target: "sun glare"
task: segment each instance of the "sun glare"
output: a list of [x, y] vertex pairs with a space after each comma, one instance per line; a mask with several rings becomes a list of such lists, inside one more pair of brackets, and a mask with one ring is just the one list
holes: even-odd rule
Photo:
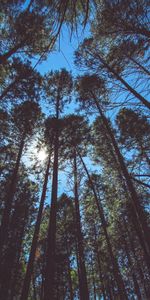
[[44, 161], [46, 159], [47, 155], [46, 151], [44, 149], [40, 150], [37, 154], [37, 156], [40, 161]]

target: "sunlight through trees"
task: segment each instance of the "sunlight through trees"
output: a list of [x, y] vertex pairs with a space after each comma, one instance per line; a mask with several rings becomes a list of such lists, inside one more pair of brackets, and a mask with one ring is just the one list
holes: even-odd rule
[[[1, 189], [0, 216], [0, 300], [150, 300], [150, 120], [150, 68], [149, 53], [150, 31], [150, 12], [148, 0], [55, 0], [51, 1], [29, 0], [2, 0], [0, 5], [1, 9], [0, 78], [0, 185]], [[59, 62], [60, 52], [64, 58]], [[53, 68], [49, 59], [54, 59]], [[61, 50], [63, 36], [63, 52]]]

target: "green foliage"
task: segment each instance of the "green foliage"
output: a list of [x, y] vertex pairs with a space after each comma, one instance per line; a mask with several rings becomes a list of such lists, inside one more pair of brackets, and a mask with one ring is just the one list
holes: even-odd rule
[[25, 137], [32, 134], [34, 128], [36, 127], [40, 120], [41, 115], [41, 111], [39, 106], [37, 103], [29, 101], [27, 101], [22, 104], [17, 106], [16, 105], [13, 111], [12, 120], [18, 130], [20, 134], [20, 135]]
[[38, 101], [40, 98], [40, 91], [42, 83], [42, 77], [37, 71], [33, 70], [33, 69], [30, 62], [23, 63], [19, 58], [15, 58], [17, 59], [13, 59], [13, 61], [8, 67], [8, 75], [4, 77], [4, 79], [2, 83], [1, 95], [0, 97], [1, 101], [3, 100], [7, 101], [11, 99], [11, 102], [14, 103], [14, 99], [16, 104], [17, 100], [19, 100], [23, 101], [27, 99], [29, 100]]
[[[0, 19], [1, 23], [0, 88], [2, 109], [0, 109], [0, 150], [1, 154], [0, 173], [1, 200], [0, 211], [0, 237], [4, 235], [3, 246], [0, 250], [0, 266], [2, 270], [0, 278], [0, 292], [2, 300], [48, 299], [46, 292], [46, 278], [53, 276], [51, 289], [55, 292], [49, 297], [57, 300], [90, 299], [149, 299], [150, 292], [149, 211], [149, 171], [150, 161], [149, 157], [150, 145], [149, 102], [143, 97], [149, 93], [148, 80], [150, 75], [149, 68], [148, 40], [150, 35], [148, 26], [149, 20], [148, 0], [121, 1], [97, 0], [42, 1], [2, 0]], [[75, 65], [80, 69], [75, 78], [65, 69], [49, 71], [43, 76], [37, 71], [39, 63], [46, 59], [48, 54], [53, 48], [60, 34], [68, 29], [73, 34], [87, 25], [90, 27], [90, 37], [85, 33], [86, 37], [75, 52]], [[29, 288], [25, 296], [22, 287], [25, 280], [32, 251], [31, 245], [35, 246], [34, 268], [29, 269]], [[47, 159], [42, 158], [39, 166], [40, 157], [35, 150], [36, 144], [40, 150], [47, 151]], [[84, 296], [82, 286], [86, 287], [86, 277], [89, 293]], [[50, 157], [50, 162], [44, 176], [42, 171]], [[34, 236], [36, 223], [39, 227], [35, 242]], [[40, 220], [38, 216], [41, 200], [43, 200]], [[32, 153], [33, 167], [28, 157]], [[140, 100], [139, 104], [135, 103], [136, 98]]]

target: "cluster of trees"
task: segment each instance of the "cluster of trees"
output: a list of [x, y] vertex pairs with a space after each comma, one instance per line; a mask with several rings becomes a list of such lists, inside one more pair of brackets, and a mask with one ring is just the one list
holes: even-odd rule
[[[83, 300], [94, 299], [114, 300], [119, 299], [149, 299], [150, 291], [150, 216], [149, 212], [150, 166], [150, 124], [149, 119], [150, 103], [148, 99], [149, 87], [149, 56], [148, 52], [150, 33], [148, 26], [149, 20], [148, 0], [119, 1], [113, 0], [43, 1], [33, 0], [27, 1], [19, 0], [13, 1], [3, 0], [1, 4], [1, 17], [2, 36], [0, 62], [1, 75], [0, 100], [1, 104], [0, 115], [0, 149], [1, 157], [0, 170], [1, 184], [0, 225], [0, 300], [52, 300], [79, 299]], [[43, 76], [33, 67], [34, 58], [41, 62], [49, 55], [65, 23], [72, 32], [78, 28], [79, 22], [84, 28], [88, 22], [91, 27], [90, 36], [86, 37], [75, 52], [75, 64], [81, 73], [74, 78], [70, 72], [64, 69], [57, 71], [50, 71]], [[46, 156], [40, 166], [34, 150], [35, 145], [40, 149], [44, 149]], [[34, 166], [30, 163], [28, 155], [31, 151], [34, 155], [33, 160]], [[73, 114], [65, 114], [69, 104]], [[77, 110], [72, 110], [72, 101], [76, 103]], [[59, 177], [60, 170], [64, 177], [60, 184]], [[46, 104], [47, 112], [42, 112]], [[59, 186], [64, 192], [60, 195]]]

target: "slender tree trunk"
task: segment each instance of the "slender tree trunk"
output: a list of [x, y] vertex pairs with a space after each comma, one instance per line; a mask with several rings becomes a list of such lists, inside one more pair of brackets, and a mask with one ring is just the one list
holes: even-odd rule
[[25, 223], [26, 217], [25, 217], [23, 226], [22, 227], [21, 233], [20, 234], [20, 238], [18, 244], [18, 250], [16, 254], [16, 260], [14, 268], [13, 276], [12, 276], [10, 289], [11, 291], [10, 299], [13, 300], [15, 296], [16, 290], [16, 286], [19, 274], [18, 276], [18, 274], [20, 263], [19, 265], [22, 250], [22, 246], [25, 230]]
[[68, 276], [69, 290], [70, 296], [70, 300], [73, 300], [74, 299], [73, 294], [73, 289], [72, 282], [71, 273], [70, 264], [69, 253], [68, 246], [67, 237], [66, 239], [66, 243], [67, 257], [67, 262]]
[[101, 284], [101, 288], [103, 297], [104, 300], [106, 300], [106, 296], [104, 283], [102, 273], [100, 261], [99, 253], [97, 253], [98, 268], [99, 270], [99, 276]]
[[133, 211], [135, 219], [137, 219], [136, 230], [137, 228], [137, 233], [141, 242], [141, 244], [144, 250], [147, 263], [147, 264], [150, 269], [150, 254], [149, 256], [150, 248], [150, 231], [147, 223], [146, 216], [141, 205], [137, 194], [135, 189], [124, 161], [124, 159], [120, 151], [118, 146], [114, 135], [110, 127], [107, 119], [102, 111], [102, 110], [97, 99], [93, 93], [92, 94], [96, 105], [101, 117], [110, 138], [116, 154], [116, 156], [120, 165], [121, 170], [126, 182], [134, 210]]
[[[1, 294], [3, 298], [1, 299], [12, 299], [13, 297], [13, 291], [15, 290], [15, 286], [16, 282], [14, 281], [14, 277], [16, 277], [19, 268], [17, 263], [20, 257], [20, 250], [23, 240], [23, 235], [25, 228], [26, 221], [28, 214], [28, 210], [27, 206], [26, 209], [22, 210], [23, 214], [20, 218], [21, 207], [19, 204], [21, 204], [21, 202], [16, 204], [14, 213], [11, 219], [10, 226], [11, 232], [11, 239], [9, 242], [8, 246], [5, 251], [5, 255], [2, 260], [1, 265], [1, 272], [2, 270], [1, 277]], [[21, 219], [23, 220], [21, 226], [18, 232], [18, 226], [20, 223]], [[11, 283], [14, 282], [14, 285]]]
[[124, 227], [129, 239], [130, 249], [133, 254], [134, 258], [134, 262], [136, 265], [139, 272], [140, 279], [143, 285], [144, 290], [146, 298], [147, 300], [149, 296], [149, 291], [147, 289], [145, 284], [145, 280], [144, 276], [140, 263], [139, 259], [138, 259], [134, 245], [134, 241], [132, 237], [131, 236], [130, 230], [128, 230], [127, 222], [126, 221], [124, 217], [123, 220]]
[[113, 269], [114, 273], [114, 277], [116, 281], [118, 288], [118, 289], [120, 296], [120, 300], [124, 299], [128, 299], [124, 284], [119, 268], [118, 263], [114, 256], [110, 240], [108, 234], [107, 230], [107, 226], [105, 218], [103, 211], [103, 209], [97, 196], [96, 190], [92, 180], [90, 176], [86, 166], [79, 152], [78, 153], [88, 178], [91, 185], [91, 188], [93, 191], [94, 196], [95, 200], [99, 213], [99, 214], [102, 224], [107, 245], [109, 254], [111, 259]]
[[126, 239], [124, 229], [120, 221], [118, 225], [118, 226], [120, 233], [122, 241], [123, 246], [124, 244], [124, 249], [127, 257], [129, 268], [130, 268], [133, 280], [134, 287], [134, 291], [137, 296], [137, 298], [138, 300], [142, 300], [142, 298], [139, 285], [137, 280], [136, 275], [133, 269], [132, 259], [131, 258], [130, 253]]
[[47, 244], [46, 259], [45, 277], [44, 288], [44, 300], [52, 300], [54, 296], [54, 287], [55, 267], [55, 258], [56, 238], [56, 208], [57, 200], [58, 180], [58, 133], [57, 136], [55, 140], [54, 161], [53, 169], [52, 190], [51, 203], [50, 218], [48, 232]]
[[97, 299], [96, 295], [96, 291], [95, 278], [94, 271], [93, 262], [93, 258], [91, 255], [91, 264], [90, 262], [91, 266], [91, 274], [92, 272], [91, 276], [92, 274], [93, 288], [93, 300], [96, 300]]
[[106, 300], [106, 297], [104, 283], [102, 273], [100, 258], [98, 246], [97, 239], [97, 237], [95, 225], [94, 223], [94, 245], [95, 251], [97, 258], [98, 267], [99, 273], [99, 277], [101, 284], [101, 288], [103, 296], [103, 299]]
[[3, 247], [4, 246], [7, 239], [8, 233], [9, 223], [10, 219], [10, 215], [13, 199], [15, 194], [17, 181], [17, 177], [21, 159], [22, 154], [24, 146], [24, 136], [21, 141], [17, 158], [14, 170], [12, 175], [10, 184], [6, 199], [6, 202], [3, 215], [0, 229], [0, 260], [2, 263], [2, 259]]
[[99, 54], [98, 57], [102, 63], [104, 67], [106, 67], [107, 70], [116, 77], [116, 79], [122, 83], [127, 89], [130, 93], [134, 95], [136, 98], [140, 100], [143, 105], [145, 105], [149, 110], [150, 108], [150, 102], [147, 100], [140, 94], [127, 83], [119, 74], [120, 73], [118, 73], [108, 64], [106, 62]]
[[[77, 238], [76, 238], [75, 242], [76, 254], [76, 260], [77, 266], [78, 276], [78, 280], [79, 294], [80, 296], [80, 275], [79, 260], [79, 254], [77, 242]], [[77, 236], [77, 234], [75, 235]]]
[[[43, 272], [41, 274], [42, 276], [41, 288], [40, 288], [40, 300], [43, 300], [43, 295], [44, 295], [44, 275]], [[43, 270], [42, 270], [43, 271]]]
[[124, 238], [125, 251], [127, 256], [128, 262], [132, 275], [134, 287], [134, 291], [137, 296], [137, 298], [138, 300], [142, 300], [141, 292], [140, 289], [135, 273], [134, 273], [132, 264], [130, 254], [128, 250], [127, 244], [125, 239]]
[[78, 186], [77, 171], [76, 152], [75, 150], [74, 152], [74, 187], [75, 207], [76, 219], [77, 237], [78, 259], [79, 257], [79, 273], [80, 271], [79, 282], [80, 300], [89, 300], [89, 294], [88, 289], [86, 272], [85, 263], [84, 253], [83, 238], [81, 226], [80, 215], [79, 203], [78, 192]]
[[94, 270], [92, 268], [93, 277], [92, 275], [93, 283], [93, 288], [94, 300], [96, 300], [97, 299], [96, 292], [95, 277], [94, 276]]
[[[55, 271], [55, 262], [56, 240], [56, 220], [57, 204], [58, 182], [58, 166], [59, 138], [59, 134], [58, 121], [55, 129], [54, 146], [54, 154], [53, 173], [52, 184], [51, 203], [50, 216], [48, 230], [47, 244], [46, 251], [46, 261], [45, 272], [44, 291], [44, 295], [43, 299], [46, 300], [52, 300], [54, 299], [54, 295]], [[59, 121], [59, 92], [58, 94], [56, 106], [56, 120]]]
[[108, 292], [109, 298], [107, 299], [111, 300], [115, 300], [114, 297], [114, 295], [112, 295], [112, 291], [110, 287], [110, 279], [108, 278], [107, 284], [108, 290]]
[[32, 276], [32, 280], [33, 290], [33, 300], [37, 300], [37, 296], [36, 289], [35, 280], [34, 276]]
[[[44, 298], [44, 289], [45, 275], [45, 256], [46, 255], [43, 255], [42, 265], [41, 272], [41, 278], [42, 276], [40, 291], [40, 300], [43, 300]], [[46, 251], [46, 241], [45, 239], [44, 248], [44, 254], [47, 252]]]
[[23, 286], [21, 295], [20, 300], [27, 300], [28, 298], [29, 291], [32, 273], [33, 273], [33, 269], [36, 251], [39, 234], [42, 217], [43, 210], [45, 198], [46, 196], [47, 186], [49, 173], [50, 165], [51, 154], [50, 153], [48, 160], [44, 181], [42, 192], [39, 209], [37, 218], [34, 231], [30, 253], [29, 260], [28, 262], [25, 276]]

